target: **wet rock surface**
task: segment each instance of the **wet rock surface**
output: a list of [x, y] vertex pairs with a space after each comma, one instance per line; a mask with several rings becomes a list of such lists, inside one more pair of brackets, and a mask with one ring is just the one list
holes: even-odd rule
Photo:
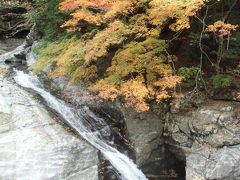
[[41, 103], [32, 95], [16, 85], [10, 77], [5, 65], [1, 61], [0, 72], [0, 179], [12, 179], [23, 180], [27, 179], [42, 180], [46, 179], [53, 180], [60, 180], [64, 179], [71, 180], [93, 180], [98, 179], [98, 162], [97, 151], [83, 140], [74, 134], [67, 128], [57, 122], [57, 119], [53, 118]]
[[14, 50], [15, 48], [16, 47], [22, 44], [24, 40], [24, 39], [19, 38], [18, 40], [18, 38], [12, 39], [14, 38], [9, 39], [4, 38], [0, 39], [0, 48], [1, 46], [0, 50], [0, 54], [6, 53], [6, 52]]
[[[28, 54], [30, 53], [32, 46], [34, 43], [39, 37], [37, 33], [33, 27], [30, 32], [26, 37], [24, 41], [23, 39], [21, 45], [17, 46], [21, 40], [22, 39], [18, 40], [16, 39], [14, 40], [18, 43], [14, 44], [13, 44], [10, 39], [1, 40], [0, 45], [3, 44], [3, 47], [0, 48], [0, 52], [4, 53], [4, 54], [2, 54], [0, 59], [0, 63], [13, 64], [26, 64], [26, 59]], [[12, 47], [16, 47], [15, 49], [11, 50]], [[6, 50], [9, 49], [9, 53], [8, 50], [5, 54], [5, 51]]]
[[13, 84], [4, 77], [5, 74], [1, 68], [0, 81], [0, 117], [1, 121], [0, 128], [0, 175], [1, 179], [54, 179], [97, 179], [97, 165], [98, 161], [97, 156], [97, 152], [88, 144], [63, 128], [62, 125], [58, 124], [40, 104], [34, 100], [32, 96]]

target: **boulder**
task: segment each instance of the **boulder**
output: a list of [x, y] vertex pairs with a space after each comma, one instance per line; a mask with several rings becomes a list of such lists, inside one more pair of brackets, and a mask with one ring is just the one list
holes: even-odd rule
[[139, 113], [134, 110], [130, 108], [125, 108], [119, 105], [124, 115], [125, 120], [129, 139], [132, 145], [136, 155], [136, 161], [138, 165], [142, 165], [148, 163], [151, 153], [157, 149], [159, 145], [163, 144], [162, 138], [163, 132], [163, 124], [165, 117], [166, 114], [168, 110], [167, 106], [162, 105], [161, 107], [157, 106], [150, 111], [146, 112]]
[[26, 62], [27, 56], [31, 51], [32, 46], [36, 40], [38, 40], [39, 37], [33, 26], [30, 32], [25, 39], [21, 45], [20, 45], [16, 48], [9, 52], [2, 54], [0, 58], [0, 62], [3, 62], [9, 64], [14, 64], [16, 63], [21, 64], [25, 64]]

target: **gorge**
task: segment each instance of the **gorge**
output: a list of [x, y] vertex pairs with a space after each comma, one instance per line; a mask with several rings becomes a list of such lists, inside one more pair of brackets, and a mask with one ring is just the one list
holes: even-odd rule
[[[168, 13], [175, 1], [162, 1], [166, 11], [158, 16], [153, 16], [161, 5], [152, 0], [136, 3], [132, 11], [128, 15], [129, 2], [136, 2], [131, 0], [124, 0], [125, 11], [118, 16], [113, 10], [124, 10], [114, 4], [96, 4], [92, 7], [88, 7], [88, 2], [95, 3], [95, 1], [82, 1], [92, 19], [84, 17], [77, 25], [65, 24], [68, 28], [79, 28], [77, 32], [71, 32], [66, 35], [63, 29], [55, 29], [60, 24], [54, 24], [57, 17], [63, 16], [69, 22], [74, 21], [57, 10], [53, 4], [60, 1], [15, 1], [8, 0], [0, 4], [0, 16], [6, 18], [1, 21], [10, 25], [0, 25], [0, 179], [11, 180], [126, 180], [240, 180], [240, 111], [238, 65], [238, 30], [228, 24], [232, 35], [223, 39], [222, 63], [217, 64], [218, 58], [213, 54], [216, 46], [211, 38], [215, 38], [216, 42], [220, 42], [220, 37], [207, 34], [213, 28], [210, 24], [199, 39], [198, 29], [202, 27], [205, 18], [209, 25], [213, 14], [216, 21], [219, 15], [214, 8], [224, 7], [222, 14], [230, 12], [229, 21], [238, 24], [240, 2], [238, 1], [230, 3], [223, 0], [216, 2], [207, 1], [200, 12], [190, 15], [191, 29], [173, 35], [176, 40], [169, 40], [175, 29], [189, 23], [181, 13], [190, 10], [196, 11], [201, 1], [187, 2], [186, 8], [180, 2], [174, 9], [177, 13], [171, 18], [165, 21], [155, 17], [170, 16]], [[43, 7], [41, 3], [49, 5], [50, 10], [41, 12], [41, 8], [35, 10], [44, 14], [36, 14], [39, 18], [32, 24], [27, 25], [25, 16], [32, 16], [32, 3], [37, 7]], [[112, 18], [101, 19], [99, 26], [91, 22], [102, 13], [106, 15], [113, 13]], [[66, 0], [60, 2], [61, 11], [70, 7]], [[175, 20], [184, 20], [185, 24], [170, 23]], [[198, 18], [203, 18], [200, 24], [194, 21]], [[80, 7], [76, 13], [84, 13]], [[164, 27], [156, 25], [160, 20]], [[51, 18], [43, 22], [41, 18]], [[169, 98], [160, 101], [165, 96]]]

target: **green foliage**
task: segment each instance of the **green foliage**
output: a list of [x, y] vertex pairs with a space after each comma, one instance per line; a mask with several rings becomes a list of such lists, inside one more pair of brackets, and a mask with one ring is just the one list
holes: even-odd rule
[[216, 89], [228, 88], [229, 87], [233, 84], [233, 80], [234, 80], [232, 76], [223, 74], [219, 74], [212, 76], [211, 80], [212, 79], [213, 88]]
[[67, 33], [62, 29], [60, 28], [61, 24], [63, 24], [68, 17], [68, 14], [63, 12], [59, 10], [59, 4], [62, 0], [34, 0], [34, 4], [35, 8], [31, 11], [29, 16], [28, 17], [29, 20], [34, 22], [35, 23], [38, 30], [42, 33], [45, 40], [50, 41], [54, 41], [63, 36], [66, 36]]
[[52, 42], [50, 42], [44, 41], [39, 48], [35, 50], [36, 55], [37, 53], [38, 59], [38, 61], [30, 68], [32, 69], [34, 73], [38, 74], [39, 73], [48, 65], [53, 65], [57, 64], [58, 61], [60, 56], [73, 40], [74, 38], [70, 39], [65, 39]]
[[[217, 73], [221, 68], [221, 71], [226, 69], [226, 65], [228, 66], [227, 68], [235, 66], [239, 60], [240, 56], [239, 50], [240, 46], [237, 42], [239, 42], [239, 32], [236, 32], [239, 30], [236, 25], [239, 25], [240, 21], [239, 20], [240, 13], [237, 1], [231, 1], [223, 0], [219, 1], [215, 0], [212, 0], [204, 3], [211, 6], [204, 6], [208, 8], [208, 14], [203, 13], [207, 8], [203, 9], [202, 13], [198, 15], [198, 17], [192, 19], [191, 30], [187, 36], [185, 43], [184, 55], [189, 57], [185, 59], [197, 60], [201, 57], [204, 62], [204, 65], [209, 63], [209, 66], [212, 66]], [[208, 15], [205, 17], [206, 29], [202, 35], [203, 22], [201, 21], [204, 17], [204, 15]], [[201, 52], [199, 44], [201, 38], [201, 49], [204, 51], [203, 56], [200, 56]], [[220, 8], [223, 11], [219, 11]], [[209, 4], [214, 4], [213, 6]], [[237, 4], [233, 3], [237, 2]], [[205, 69], [205, 67], [202, 68]]]
[[[153, 83], [159, 78], [157, 77], [162, 77], [167, 75], [171, 75], [172, 71], [167, 62], [167, 57], [163, 55], [163, 51], [167, 46], [164, 40], [159, 40], [152, 38], [150, 38], [142, 42], [132, 42], [124, 47], [124, 48], [118, 51], [114, 57], [112, 62], [112, 66], [108, 70], [108, 76], [113, 78], [109, 79], [118, 79], [127, 80], [127, 78], [131, 78], [133, 76], [145, 76], [146, 83], [149, 85], [153, 85]], [[110, 83], [114, 84], [118, 83], [118, 81]]]
[[49, 65], [52, 65], [53, 67], [52, 71], [49, 73], [49, 77], [66, 76], [69, 78], [71, 83], [74, 83], [82, 81], [88, 83], [88, 81], [92, 81], [92, 79], [96, 78], [96, 66], [92, 65], [92, 66], [85, 67], [84, 53], [82, 47], [83, 47], [83, 43], [81, 39], [77, 39], [75, 36], [69, 39], [65, 39], [53, 42], [49, 42], [42, 45], [36, 52], [38, 57], [38, 61], [31, 68], [35, 74], [41, 73], [42, 70]]
[[182, 67], [177, 70], [177, 75], [178, 75], [184, 78], [182, 84], [182, 86], [188, 88], [194, 86], [196, 77], [198, 72], [199, 72], [199, 68], [197, 67], [189, 67], [191, 68], [186, 67]]

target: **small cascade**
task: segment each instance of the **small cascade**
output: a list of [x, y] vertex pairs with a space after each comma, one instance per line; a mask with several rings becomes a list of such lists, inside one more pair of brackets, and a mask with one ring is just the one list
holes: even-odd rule
[[[106, 134], [110, 131], [108, 127], [105, 123], [104, 120], [96, 116], [87, 106], [83, 106], [82, 108], [78, 109], [75, 108], [63, 101], [57, 98], [50, 93], [44, 90], [42, 85], [37, 76], [35, 76], [25, 73], [22, 71], [15, 70], [15, 74], [14, 79], [20, 86], [31, 89], [43, 97], [49, 107], [58, 113], [66, 122], [70, 126], [82, 137], [87, 141], [93, 146], [99, 150], [112, 165], [117, 172], [116, 173], [121, 179], [126, 180], [148, 180], [145, 176], [137, 167], [132, 160], [125, 155], [121, 153], [116, 149], [110, 145], [112, 142], [105, 142], [102, 134]], [[101, 124], [101, 127], [106, 127], [100, 130], [92, 128], [90, 123], [93, 119], [97, 123]]]

